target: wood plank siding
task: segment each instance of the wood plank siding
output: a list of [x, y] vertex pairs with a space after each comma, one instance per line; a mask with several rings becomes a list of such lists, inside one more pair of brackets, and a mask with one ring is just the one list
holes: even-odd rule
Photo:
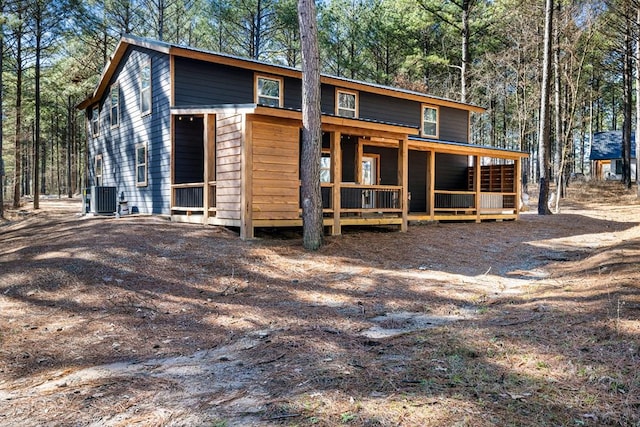
[[300, 192], [299, 175], [299, 127], [286, 126], [268, 123], [252, 122], [253, 148], [252, 171], [252, 216], [254, 220], [274, 220], [299, 219], [299, 196]]
[[[107, 87], [117, 83], [119, 87], [119, 118], [117, 126], [112, 127], [110, 120], [111, 101], [107, 90], [98, 103], [100, 109], [99, 134], [93, 137], [89, 128], [88, 161], [88, 186], [95, 185], [94, 159], [96, 155], [102, 155], [103, 161], [102, 186], [116, 186], [118, 195], [123, 194], [133, 212], [156, 214], [165, 214], [169, 213], [171, 176], [171, 148], [169, 96], [170, 92], [169, 60], [167, 56], [157, 51], [141, 48], [129, 48], [124, 55]], [[140, 67], [150, 59], [151, 65], [152, 109], [150, 114], [142, 115], [140, 108]], [[139, 143], [147, 146], [147, 186], [136, 186], [136, 147]]]
[[241, 177], [242, 167], [243, 132], [243, 114], [233, 114], [227, 115], [219, 114], [216, 118], [216, 179], [217, 185], [216, 192], [217, 196], [216, 205], [217, 209], [216, 218], [224, 220], [240, 220], [242, 208], [241, 198], [242, 194], [242, 181]]

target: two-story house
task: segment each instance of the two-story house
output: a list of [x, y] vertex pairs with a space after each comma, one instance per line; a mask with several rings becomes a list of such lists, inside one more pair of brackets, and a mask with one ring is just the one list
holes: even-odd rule
[[[297, 69], [130, 36], [122, 37], [92, 96], [78, 106], [86, 111], [89, 135], [88, 154], [88, 178], [90, 185], [114, 187], [124, 196], [133, 212], [168, 215], [174, 220], [238, 227], [242, 238], [252, 238], [256, 227], [301, 226], [300, 187], [301, 72]], [[519, 212], [521, 159], [527, 154], [470, 144], [471, 114], [485, 111], [480, 107], [402, 89], [324, 75], [321, 79], [322, 131], [321, 181], [325, 224], [331, 234], [340, 234], [344, 225], [396, 225], [404, 232], [411, 220], [455, 220], [518, 219]]]

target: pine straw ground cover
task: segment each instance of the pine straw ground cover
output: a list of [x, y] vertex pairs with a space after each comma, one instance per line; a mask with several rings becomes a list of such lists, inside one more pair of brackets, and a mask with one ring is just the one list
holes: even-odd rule
[[232, 230], [172, 223], [157, 217], [90, 218], [77, 215], [78, 201], [42, 200], [42, 210], [34, 212], [27, 207], [0, 226], [0, 425], [5, 426], [170, 426], [275, 426], [279, 425], [322, 426], [565, 426], [640, 426], [640, 207], [633, 192], [623, 191], [617, 183], [572, 185], [559, 214], [543, 217], [527, 212], [516, 222], [416, 224], [406, 234], [387, 230], [346, 230], [343, 236], [329, 238], [318, 253], [304, 252], [298, 234], [281, 230], [263, 234], [258, 240], [242, 242]]

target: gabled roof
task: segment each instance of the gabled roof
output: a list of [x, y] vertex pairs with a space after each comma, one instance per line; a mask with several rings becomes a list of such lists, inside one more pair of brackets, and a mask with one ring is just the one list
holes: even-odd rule
[[[171, 55], [196, 59], [208, 62], [218, 63], [288, 77], [301, 78], [301, 71], [296, 68], [268, 63], [226, 54], [218, 53], [130, 35], [125, 35], [120, 40], [109, 62], [104, 69], [94, 93], [78, 105], [78, 109], [84, 109], [99, 101], [107, 89], [109, 82], [126, 51], [129, 46], [136, 46]], [[363, 91], [412, 100], [425, 103], [456, 108], [476, 112], [485, 112], [484, 108], [474, 105], [404, 89], [322, 74], [321, 79], [322, 83], [329, 84], [349, 89]]]
[[[590, 155], [590, 160], [605, 160], [622, 159], [622, 131], [605, 131], [594, 133], [592, 143]], [[636, 158], [635, 136], [635, 132], [631, 132], [631, 158]]]

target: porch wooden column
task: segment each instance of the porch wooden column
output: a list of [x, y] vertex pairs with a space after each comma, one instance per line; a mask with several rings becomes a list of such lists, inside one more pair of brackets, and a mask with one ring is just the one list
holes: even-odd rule
[[520, 204], [522, 200], [522, 193], [521, 195], [522, 187], [521, 183], [522, 177], [522, 169], [521, 171], [522, 163], [522, 158], [519, 157], [514, 160], [515, 175], [515, 179], [514, 183], [516, 195], [515, 206], [516, 219], [519, 219], [520, 211]]
[[398, 182], [401, 187], [401, 196], [400, 205], [402, 209], [402, 220], [400, 228], [400, 232], [406, 232], [408, 228], [408, 204], [409, 206], [408, 197], [408, 138], [406, 138], [399, 140], [398, 159]]
[[333, 183], [332, 196], [333, 220], [331, 231], [331, 235], [341, 235], [341, 193], [342, 171], [341, 132], [330, 132], [330, 146], [331, 168], [331, 178]]
[[355, 171], [355, 182], [358, 184], [362, 184], [362, 168], [363, 148], [363, 144], [361, 138], [357, 138], [356, 146]]
[[474, 161], [474, 183], [475, 195], [476, 217], [476, 221], [477, 223], [481, 222], [480, 212], [481, 206], [481, 171], [480, 156], [477, 155], [473, 157]]
[[254, 239], [253, 214], [253, 151], [252, 147], [253, 139], [252, 133], [253, 123], [245, 114], [242, 119], [241, 165], [241, 196], [240, 219], [241, 226], [240, 229], [240, 236], [242, 240]]
[[435, 220], [435, 163], [436, 151], [428, 151], [428, 195], [427, 195], [429, 202], [429, 215], [431, 216], [431, 220]]
[[203, 190], [203, 224], [207, 224], [209, 216], [210, 196], [209, 183], [215, 175], [215, 115], [205, 114], [203, 118], [203, 140], [204, 150], [203, 179], [204, 183]]

